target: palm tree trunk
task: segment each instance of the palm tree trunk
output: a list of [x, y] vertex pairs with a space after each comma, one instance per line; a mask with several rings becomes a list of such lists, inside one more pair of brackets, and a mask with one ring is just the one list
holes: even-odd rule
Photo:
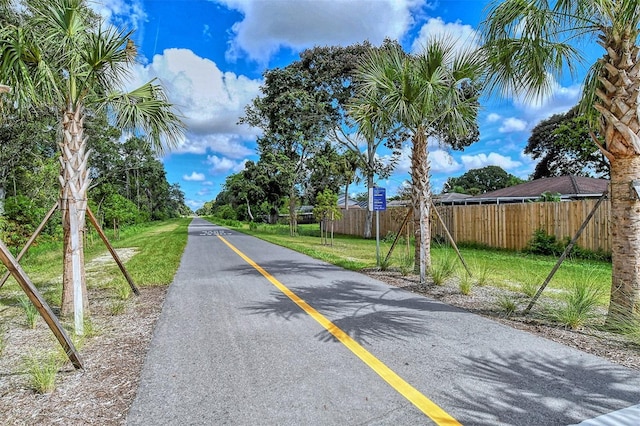
[[[364, 231], [363, 236], [366, 240], [372, 238], [372, 229], [373, 213], [371, 210], [367, 209], [365, 220]], [[367, 194], [371, 194], [371, 190], [374, 186], [374, 178], [373, 174], [368, 174], [367, 179]]]
[[640, 265], [636, 262], [640, 257], [640, 200], [630, 184], [640, 176], [640, 155], [615, 158], [611, 163], [611, 227], [612, 249], [612, 274], [611, 297], [608, 319], [613, 322], [621, 316], [628, 317], [635, 313], [640, 313]]
[[67, 111], [63, 118], [63, 140], [61, 144], [61, 172], [60, 176], [61, 190], [61, 198], [60, 203], [63, 219], [64, 253], [63, 289], [61, 311], [62, 315], [68, 315], [73, 311], [75, 320], [76, 332], [82, 335], [83, 316], [88, 305], [84, 265], [83, 236], [85, 228], [85, 215], [87, 203], [87, 192], [90, 180], [88, 176], [87, 163], [89, 154], [86, 150], [86, 139], [83, 134], [83, 125], [84, 115], [82, 106], [78, 106], [75, 111]]
[[415, 228], [415, 272], [419, 273], [421, 286], [426, 285], [426, 272], [431, 268], [430, 245], [430, 201], [431, 195], [429, 181], [429, 168], [427, 148], [427, 139], [423, 129], [420, 127], [413, 137], [412, 152], [411, 163], [412, 161], [412, 200], [414, 212], [414, 222], [418, 224]]

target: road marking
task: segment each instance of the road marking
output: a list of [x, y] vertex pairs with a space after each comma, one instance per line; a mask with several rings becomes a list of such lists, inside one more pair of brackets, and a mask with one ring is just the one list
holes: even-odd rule
[[358, 357], [399, 393], [440, 426], [446, 426], [461, 425], [458, 421], [408, 383], [338, 327], [321, 314], [251, 259], [221, 236], [217, 237], [243, 259], [260, 273], [277, 288], [288, 297]]

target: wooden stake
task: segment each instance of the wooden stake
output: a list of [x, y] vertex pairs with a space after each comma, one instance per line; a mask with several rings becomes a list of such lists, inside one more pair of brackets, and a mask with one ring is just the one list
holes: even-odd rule
[[465, 269], [470, 278], [472, 275], [465, 261], [454, 240], [447, 227], [436, 208], [435, 203], [434, 205], [432, 201], [432, 205], [434, 212], [435, 210], [436, 215], [443, 227], [447, 236], [459, 258]]
[[44, 299], [22, 269], [16, 260], [11, 254], [5, 244], [0, 239], [0, 259], [11, 273], [45, 321], [65, 351], [65, 353], [76, 369], [83, 369], [83, 363], [72, 342]]
[[124, 265], [121, 261], [115, 250], [110, 243], [104, 232], [100, 226], [96, 218], [89, 207], [90, 206], [86, 206], [86, 212], [88, 217], [91, 223], [96, 230], [123, 274], [129, 285], [134, 294], [138, 296], [140, 293], [133, 280], [126, 269]]
[[563, 253], [556, 263], [547, 277], [524, 311], [524, 314], [528, 314], [538, 299], [541, 294], [553, 277], [565, 259], [571, 251], [580, 236], [604, 199], [608, 196], [608, 191], [605, 191], [594, 206], [569, 244], [568, 244]]
[[[16, 262], [19, 262], [26, 253], [46, 224], [58, 207], [58, 201], [54, 205], [46, 215], [38, 227], [27, 242], [16, 258]], [[7, 271], [0, 280], [0, 288], [4, 285], [11, 274]]]
[[386, 265], [389, 260], [390, 256], [391, 256], [399, 238], [401, 235], [403, 230], [407, 223], [410, 216], [412, 215], [413, 211], [410, 207], [408, 211], [408, 212], [403, 221], [400, 227], [397, 232], [391, 247], [390, 248], [388, 253], [385, 258], [385, 263]]

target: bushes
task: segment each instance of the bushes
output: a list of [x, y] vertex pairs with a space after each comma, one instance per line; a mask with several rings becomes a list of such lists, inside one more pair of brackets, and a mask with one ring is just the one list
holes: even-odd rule
[[[559, 241], [556, 236], [547, 234], [544, 229], [537, 229], [523, 251], [525, 253], [552, 256], [557, 257], [562, 254], [571, 241], [571, 237], [566, 237]], [[575, 244], [570, 254], [571, 258], [577, 258], [589, 260], [594, 260], [611, 261], [611, 254], [603, 252], [596, 252], [582, 248]]]

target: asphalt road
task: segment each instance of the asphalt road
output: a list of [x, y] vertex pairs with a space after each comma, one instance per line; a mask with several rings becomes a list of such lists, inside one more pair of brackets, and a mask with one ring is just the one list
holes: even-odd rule
[[587, 425], [640, 425], [640, 373], [590, 355], [385, 284], [358, 273], [346, 271], [289, 250], [211, 224], [196, 217], [189, 228], [189, 240], [178, 271], [169, 291], [146, 359], [137, 396], [128, 415], [127, 425], [417, 425], [440, 424], [489, 425], [568, 425], [588, 421]]

